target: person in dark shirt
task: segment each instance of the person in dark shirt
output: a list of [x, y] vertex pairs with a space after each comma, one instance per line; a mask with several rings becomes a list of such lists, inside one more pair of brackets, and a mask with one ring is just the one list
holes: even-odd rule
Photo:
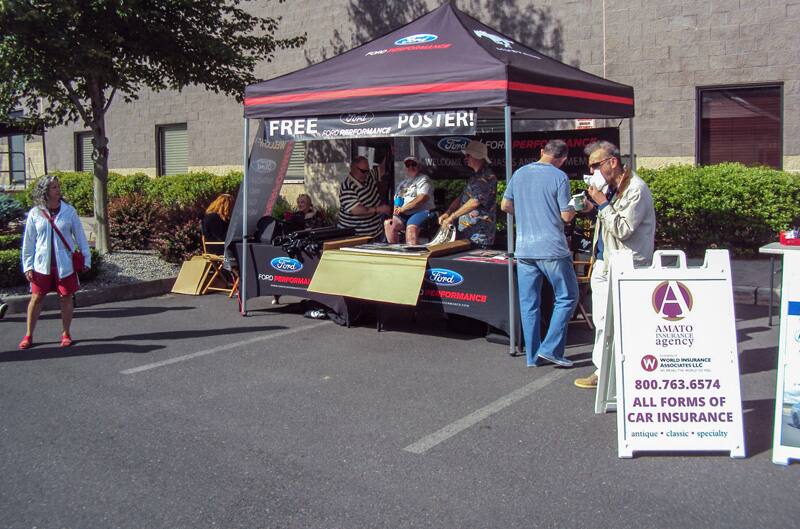
[[[228, 194], [222, 194], [213, 201], [208, 207], [202, 220], [202, 232], [204, 237], [207, 242], [221, 242], [225, 240], [230, 220], [234, 202], [232, 195]], [[213, 245], [214, 247], [211, 253], [222, 254], [223, 250], [222, 245]]]

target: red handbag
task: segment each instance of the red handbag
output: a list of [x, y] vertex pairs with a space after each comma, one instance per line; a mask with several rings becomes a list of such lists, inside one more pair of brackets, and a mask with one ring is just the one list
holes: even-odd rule
[[85, 266], [85, 258], [79, 249], [72, 250], [66, 239], [62, 234], [49, 214], [44, 209], [40, 209], [49, 222], [56, 233], [60, 238], [67, 249], [70, 249], [73, 268], [73, 271], [77, 273], [83, 270]]

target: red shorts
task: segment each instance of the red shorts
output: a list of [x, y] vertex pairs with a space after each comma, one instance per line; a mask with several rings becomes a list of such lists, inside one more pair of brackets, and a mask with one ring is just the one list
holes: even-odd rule
[[32, 270], [33, 275], [33, 279], [30, 284], [32, 294], [46, 294], [50, 292], [58, 292], [59, 296], [63, 297], [70, 296], [79, 290], [79, 282], [76, 272], [64, 278], [59, 278], [57, 271], [53, 270], [51, 274], [47, 275], [38, 273]]

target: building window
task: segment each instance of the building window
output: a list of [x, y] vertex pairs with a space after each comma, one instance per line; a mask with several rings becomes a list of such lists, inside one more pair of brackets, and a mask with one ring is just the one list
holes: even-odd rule
[[782, 169], [782, 85], [777, 85], [755, 86], [698, 88], [698, 122], [697, 163], [702, 164], [714, 164], [724, 162], [738, 162], [748, 165], [763, 165]]
[[75, 134], [75, 171], [93, 171], [93, 162], [92, 157], [93, 149], [92, 140], [94, 135], [90, 132], [80, 132]]
[[156, 147], [157, 161], [157, 172], [158, 176], [180, 174], [188, 172], [188, 153], [187, 126], [184, 122], [183, 124], [176, 124], [157, 126], [157, 143]]
[[306, 142], [298, 141], [294, 143], [285, 179], [288, 182], [304, 182], [305, 176], [306, 148]]
[[[25, 134], [10, 134], [3, 137], [6, 139], [4, 152], [0, 152], [0, 172], [9, 174], [6, 181], [12, 185], [20, 185], [24, 186], [26, 182]], [[23, 111], [11, 111], [8, 116], [13, 119], [23, 117]]]

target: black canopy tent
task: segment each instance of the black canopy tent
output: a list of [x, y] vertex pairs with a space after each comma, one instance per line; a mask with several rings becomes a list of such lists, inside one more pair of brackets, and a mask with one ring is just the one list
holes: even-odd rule
[[[502, 34], [464, 13], [449, 2], [398, 29], [338, 56], [289, 74], [248, 86], [245, 91], [244, 110], [244, 179], [241, 200], [247, 205], [247, 191], [249, 119], [303, 119], [312, 117], [371, 112], [423, 112], [431, 110], [476, 108], [482, 118], [504, 118], [506, 178], [511, 178], [511, 123], [516, 119], [630, 118], [631, 161], [633, 157], [633, 123], [634, 109], [633, 88], [601, 78], [550, 58]], [[515, 349], [513, 267], [509, 258], [509, 315], [511, 323], [511, 353]], [[246, 312], [246, 275], [241, 273], [242, 313]], [[242, 207], [242, 231], [245, 247], [248, 233], [246, 208]], [[508, 253], [513, 254], [513, 237], [508, 236]], [[513, 218], [508, 215], [508, 231], [513, 234]]]

